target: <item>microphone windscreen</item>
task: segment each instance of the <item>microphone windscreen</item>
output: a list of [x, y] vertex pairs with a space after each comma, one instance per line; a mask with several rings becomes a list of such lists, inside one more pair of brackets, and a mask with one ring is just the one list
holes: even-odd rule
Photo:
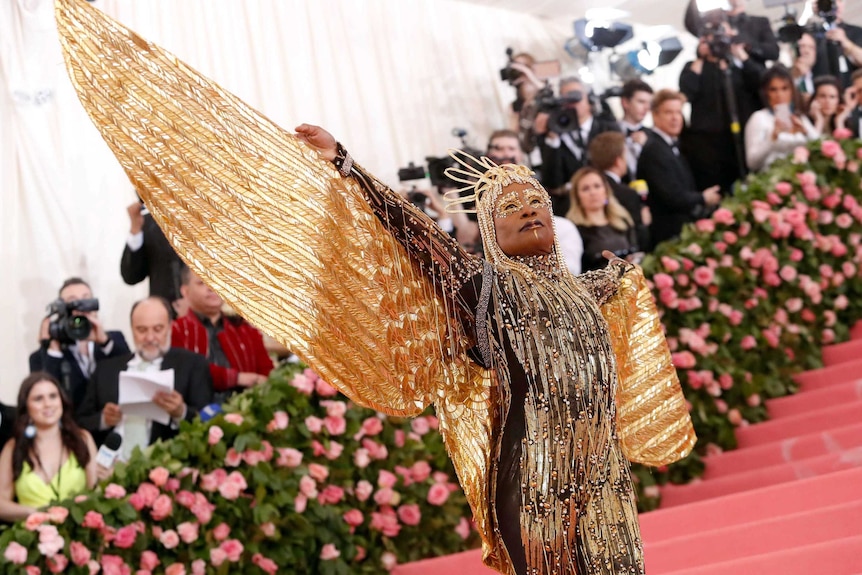
[[119, 434], [115, 432], [110, 432], [103, 443], [105, 447], [115, 451], [119, 449], [122, 443], [122, 438]]

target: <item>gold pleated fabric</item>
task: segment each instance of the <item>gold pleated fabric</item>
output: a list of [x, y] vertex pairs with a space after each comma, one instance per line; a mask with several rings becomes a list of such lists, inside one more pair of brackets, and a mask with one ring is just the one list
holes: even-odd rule
[[655, 466], [666, 465], [679, 460], [689, 454], [696, 442], [696, 436], [656, 309], [652, 294], [639, 267], [624, 274], [618, 293], [601, 308], [610, 329], [612, 345], [617, 358], [618, 386], [616, 395], [617, 409], [617, 432], [623, 452], [629, 461]]
[[332, 165], [286, 131], [166, 51], [144, 39], [81, 0], [55, 0], [55, 13], [67, 67], [81, 102], [181, 259], [245, 318], [284, 345], [356, 403], [396, 416], [412, 416], [434, 403], [442, 433], [484, 541], [489, 564], [505, 571], [505, 560], [493, 554], [487, 488], [491, 439], [491, 374], [466, 358], [463, 334], [450, 324], [444, 302], [372, 212], [353, 178], [341, 178]]

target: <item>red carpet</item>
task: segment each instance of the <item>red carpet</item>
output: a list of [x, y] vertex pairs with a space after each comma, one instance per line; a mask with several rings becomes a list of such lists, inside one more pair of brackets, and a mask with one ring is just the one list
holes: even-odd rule
[[[640, 516], [648, 575], [862, 575], [862, 328], [856, 326], [851, 334], [857, 339], [823, 349], [824, 368], [796, 375], [801, 390], [797, 395], [768, 401], [770, 421], [737, 429], [739, 449], [707, 458], [703, 479], [688, 485], [663, 487], [662, 508]], [[394, 575], [482, 575], [494, 573], [482, 566], [478, 550], [399, 566], [393, 571]]]

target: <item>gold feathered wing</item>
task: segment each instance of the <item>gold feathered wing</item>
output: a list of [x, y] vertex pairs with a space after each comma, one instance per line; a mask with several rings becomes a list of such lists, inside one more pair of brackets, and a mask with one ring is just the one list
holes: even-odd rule
[[493, 548], [486, 486], [491, 448], [490, 374], [468, 360], [460, 344], [463, 339], [427, 280], [373, 214], [354, 179], [340, 177], [332, 166], [292, 135], [166, 51], [144, 39], [81, 0], [55, 0], [55, 12], [67, 67], [81, 102], [180, 257], [244, 317], [288, 347], [330, 383], [358, 403], [389, 414], [407, 416], [418, 414], [428, 405], [434, 403], [444, 437], [486, 547], [489, 565], [506, 570]]

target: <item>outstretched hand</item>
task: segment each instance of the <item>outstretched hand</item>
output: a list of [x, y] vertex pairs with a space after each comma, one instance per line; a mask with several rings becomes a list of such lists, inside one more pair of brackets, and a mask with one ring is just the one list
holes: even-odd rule
[[318, 151], [326, 161], [333, 161], [337, 154], [337, 143], [335, 139], [329, 132], [318, 126], [307, 124], [302, 124], [295, 128], [296, 132], [296, 137]]

